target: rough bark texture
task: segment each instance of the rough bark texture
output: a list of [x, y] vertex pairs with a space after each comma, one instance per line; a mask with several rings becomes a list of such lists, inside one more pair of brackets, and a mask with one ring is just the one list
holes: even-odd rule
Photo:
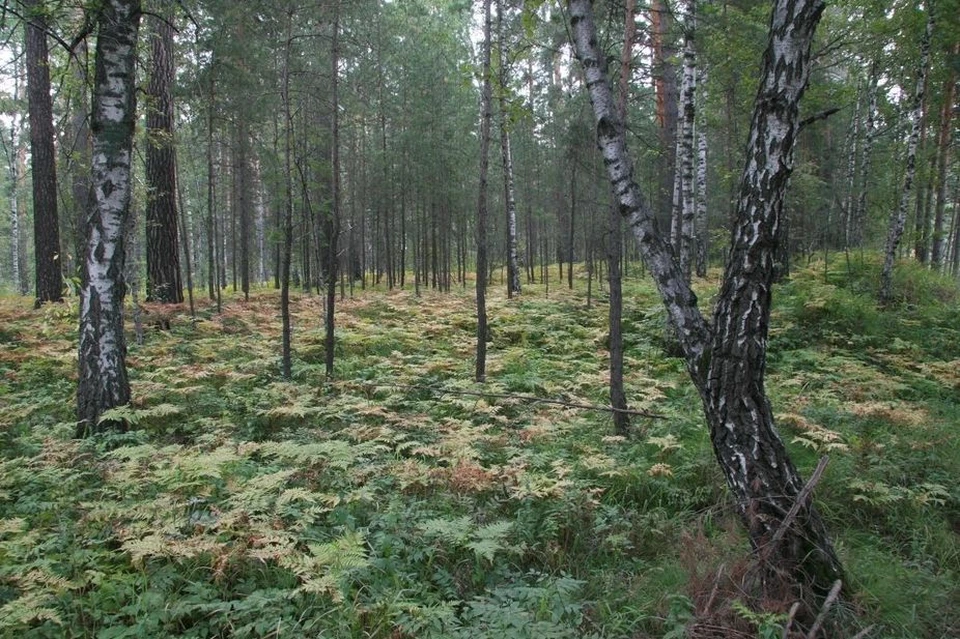
[[57, 204], [57, 185], [52, 103], [46, 32], [47, 26], [43, 7], [39, 0], [28, 0], [24, 3], [29, 12], [29, 19], [25, 26], [26, 32], [26, 58], [29, 110], [33, 201], [35, 257], [36, 306], [48, 301], [61, 301], [63, 293], [63, 279], [61, 269], [59, 227]]
[[146, 205], [146, 256], [147, 268], [146, 299], [151, 302], [168, 303], [180, 303], [184, 302], [179, 257], [179, 247], [176, 168], [176, 154], [174, 142], [174, 108], [172, 94], [174, 76], [173, 59], [173, 26], [165, 19], [154, 18], [151, 31], [152, 67], [147, 93], [147, 106], [146, 125], [147, 129], [146, 174], [148, 193]]
[[674, 194], [677, 134], [677, 109], [678, 93], [675, 62], [677, 52], [672, 40], [672, 13], [665, 0], [653, 0], [650, 5], [650, 34], [653, 53], [653, 72], [656, 103], [656, 115], [660, 136], [662, 159], [660, 166], [660, 210], [666, 210]]
[[499, 80], [500, 133], [502, 164], [503, 165], [506, 220], [507, 266], [507, 292], [509, 297], [521, 293], [517, 238], [517, 220], [513, 162], [509, 128], [509, 117], [507, 112], [506, 87], [508, 80], [504, 48], [503, 9], [503, 0], [498, 0], [497, 8], [498, 22], [498, 46]]
[[481, 120], [480, 135], [481, 147], [476, 237], [477, 243], [476, 273], [477, 325], [477, 336], [475, 378], [478, 382], [485, 382], [487, 321], [486, 304], [487, 268], [487, 197], [491, 119], [492, 86], [491, 81], [491, 0], [484, 0], [484, 12], [482, 58]]
[[871, 68], [867, 100], [868, 104], [866, 118], [864, 126], [864, 138], [861, 151], [860, 186], [855, 208], [851, 218], [851, 227], [849, 237], [849, 244], [854, 247], [862, 246], [866, 220], [866, 205], [872, 156], [872, 149], [876, 134], [877, 100], [879, 73], [878, 66], [875, 62]]
[[[792, 167], [792, 147], [799, 127], [798, 104], [808, 80], [811, 42], [825, 4], [819, 0], [778, 0], [775, 4], [747, 150], [747, 159], [739, 187], [737, 222], [730, 256], [711, 327], [697, 309], [696, 300], [662, 238], [654, 231], [652, 217], [632, 174], [632, 161], [626, 148], [624, 130], [612, 102], [612, 96], [606, 76], [606, 61], [598, 47], [590, 0], [568, 0], [577, 53], [583, 67], [597, 123], [598, 142], [623, 215], [628, 218], [643, 257], [651, 271], [676, 331], [693, 381], [700, 392], [715, 452], [755, 549], [764, 548], [775, 534], [802, 489], [802, 482], [774, 428], [772, 412], [763, 385], [773, 269], [773, 254], [777, 241], [783, 197]], [[769, 557], [800, 584], [825, 593], [843, 572], [817, 512], [806, 505], [775, 547], [767, 550]]]
[[[622, 309], [623, 305], [621, 263], [622, 241], [622, 219], [617, 205], [613, 204], [610, 208], [607, 249], [609, 304], [610, 399], [612, 408], [616, 409], [613, 415], [615, 431], [620, 435], [626, 436], [629, 431], [630, 422], [629, 415], [625, 412], [628, 407], [623, 380], [624, 368], [624, 360], [622, 326]], [[622, 123], [627, 122], [627, 108], [629, 100], [630, 78], [632, 74], [633, 47], [636, 36], [636, 0], [626, 0], [624, 41], [621, 59], [618, 113]]]
[[99, 420], [106, 410], [129, 403], [130, 391], [125, 365], [126, 344], [123, 332], [124, 264], [125, 257], [123, 235], [130, 205], [132, 144], [135, 125], [135, 61], [140, 12], [140, 0], [110, 0], [103, 3], [99, 17], [92, 121], [93, 147], [92, 170], [93, 199], [86, 226], [88, 234], [80, 301], [79, 356], [79, 379], [77, 397], [77, 434], [81, 436], [102, 430], [110, 425]]
[[339, 105], [338, 90], [339, 68], [339, 19], [340, 1], [336, 0], [334, 4], [333, 30], [331, 48], [331, 98], [332, 102], [331, 125], [331, 207], [326, 224], [327, 255], [326, 272], [325, 364], [326, 375], [331, 378], [334, 373], [335, 334], [334, 330], [337, 274], [338, 270], [338, 241], [340, 229], [340, 172], [339, 149]]
[[[697, 144], [696, 184], [694, 236], [695, 272], [698, 277], [705, 277], [707, 273], [708, 262], [709, 234], [707, 208], [707, 164], [708, 146], [703, 119], [696, 130]], [[706, 84], [706, 72], [701, 70], [700, 77], [698, 82], [701, 101], [705, 103], [705, 97], [703, 88]]]
[[678, 162], [680, 206], [679, 243], [678, 257], [681, 269], [686, 279], [690, 280], [693, 263], [694, 223], [695, 219], [694, 198], [694, 132], [696, 109], [696, 90], [697, 86], [695, 37], [696, 21], [696, 0], [685, 0], [683, 26], [684, 32], [683, 71], [681, 88], [680, 135], [678, 149], [679, 153]]
[[881, 273], [881, 282], [879, 296], [881, 304], [891, 303], [893, 296], [893, 269], [897, 251], [903, 234], [911, 191], [916, 171], [916, 157], [922, 125], [921, 118], [926, 86], [926, 77], [929, 63], [930, 45], [934, 24], [933, 12], [928, 10], [928, 17], [924, 34], [921, 40], [921, 54], [916, 87], [909, 118], [912, 123], [908, 142], [905, 173], [899, 205], [892, 213], [889, 221], [887, 238], [885, 248], [885, 258]]
[[290, 64], [292, 40], [292, 13], [287, 14], [287, 36], [285, 44], [282, 77], [282, 95], [284, 114], [284, 191], [285, 196], [282, 229], [282, 239], [280, 276], [282, 339], [282, 374], [285, 379], [290, 379], [292, 375], [292, 357], [291, 348], [292, 336], [290, 306], [290, 276], [293, 240], [293, 165], [292, 158], [293, 136], [293, 118], [290, 91]]
[[939, 269], [944, 259], [945, 246], [944, 223], [947, 193], [946, 186], [948, 175], [947, 169], [949, 157], [957, 79], [957, 69], [956, 62], [960, 60], [960, 42], [954, 44], [951, 54], [954, 63], [944, 85], [937, 146], [937, 154], [936, 183], [937, 187], [931, 255], [931, 264], [933, 268]]

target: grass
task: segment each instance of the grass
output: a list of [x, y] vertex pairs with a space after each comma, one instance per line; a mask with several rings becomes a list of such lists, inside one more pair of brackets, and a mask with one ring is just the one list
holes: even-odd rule
[[[278, 297], [273, 290], [257, 290], [249, 303], [229, 296], [221, 316], [202, 304], [196, 321], [175, 315], [170, 332], [147, 327], [144, 345], [130, 344], [129, 360], [134, 402], [117, 413], [134, 426], [129, 433], [72, 441], [76, 322], [76, 301], [35, 311], [21, 297], [0, 300], [0, 604], [0, 635], [36, 637], [608, 637], [701, 636], [722, 617], [730, 636], [762, 636], [784, 620], [778, 602], [745, 602], [726, 586], [750, 553], [734, 517], [683, 363], [662, 355], [663, 317], [650, 281], [629, 279], [626, 292], [627, 389], [632, 407], [663, 414], [664, 420], [635, 419], [631, 438], [614, 437], [608, 414], [509, 398], [484, 398], [457, 391], [521, 394], [587, 404], [603, 403], [606, 391], [606, 306], [585, 307], [585, 282], [574, 291], [528, 285], [515, 301], [491, 289], [492, 334], [487, 385], [472, 383], [475, 324], [471, 289], [451, 293], [369, 290], [338, 304], [336, 379], [323, 376], [322, 300], [305, 295], [294, 299], [295, 355], [292, 380], [280, 379]], [[834, 261], [832, 271], [814, 263], [777, 290], [770, 346], [768, 387], [784, 438], [806, 474], [826, 452], [832, 461], [816, 495], [853, 582], [852, 611], [879, 636], [949, 637], [960, 628], [956, 597], [960, 567], [960, 443], [960, 345], [955, 287], [918, 269], [900, 269], [903, 296], [895, 308], [880, 312], [872, 301], [871, 261]], [[709, 300], [713, 280], [702, 283], [701, 300]]]

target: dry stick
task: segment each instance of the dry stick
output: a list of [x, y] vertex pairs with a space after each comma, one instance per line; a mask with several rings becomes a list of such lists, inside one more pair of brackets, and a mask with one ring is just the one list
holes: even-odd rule
[[842, 581], [838, 579], [834, 583], [812, 627], [806, 636], [806, 639], [815, 639], [817, 632], [820, 628], [827, 614], [839, 595], [842, 585]]
[[606, 406], [587, 404], [566, 401], [518, 394], [479, 392], [441, 388], [429, 386], [386, 384], [374, 384], [369, 386], [432, 391], [442, 395], [449, 394], [475, 396], [483, 398], [501, 398], [516, 399], [533, 403], [544, 403], [579, 409], [612, 412], [621, 412], [626, 414], [635, 415], [652, 419], [667, 419], [664, 415], [631, 409], [622, 409]]
[[852, 639], [863, 639], [876, 627], [872, 624], [868, 626], [855, 635]]
[[801, 603], [798, 601], [794, 602], [789, 611], [787, 620], [784, 626], [782, 635], [782, 639], [789, 639], [790, 631], [792, 625], [795, 619], [796, 615], [799, 610]]
[[807, 483], [802, 489], [782, 522], [768, 544], [768, 548], [773, 548], [784, 536], [804, 505], [809, 499], [812, 492], [821, 479], [829, 460], [829, 456], [824, 456], [820, 460], [816, 468]]

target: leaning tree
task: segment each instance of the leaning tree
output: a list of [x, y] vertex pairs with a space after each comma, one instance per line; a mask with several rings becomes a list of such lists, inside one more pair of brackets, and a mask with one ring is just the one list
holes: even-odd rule
[[740, 180], [731, 248], [711, 322], [704, 317], [668, 242], [656, 231], [653, 212], [633, 176], [633, 162], [627, 148], [624, 124], [616, 106], [607, 76], [607, 57], [599, 47], [591, 0], [568, 0], [572, 32], [597, 124], [597, 139], [615, 196], [653, 276], [685, 356], [686, 367], [700, 395], [715, 452], [753, 544], [799, 584], [824, 594], [843, 572], [818, 512], [804, 503], [796, 510], [804, 484], [776, 431], [771, 406], [764, 387], [767, 342], [774, 271], [774, 252], [778, 242], [784, 195], [793, 166], [793, 146], [801, 126], [798, 106], [809, 76], [811, 43], [824, 6], [823, 0], [779, 0], [775, 1], [752, 120], [745, 164]]

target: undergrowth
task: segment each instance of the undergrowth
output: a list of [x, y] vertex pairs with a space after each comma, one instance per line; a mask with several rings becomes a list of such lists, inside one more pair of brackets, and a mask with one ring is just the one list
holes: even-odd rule
[[[322, 300], [305, 295], [294, 300], [295, 356], [292, 380], [280, 379], [276, 293], [260, 289], [248, 303], [229, 297], [222, 314], [202, 304], [196, 320], [176, 315], [168, 332], [148, 328], [144, 345], [130, 344], [129, 360], [134, 402], [112, 413], [131, 425], [131, 432], [73, 441], [76, 302], [34, 310], [18, 297], [0, 303], [0, 636], [37, 637], [644, 637], [724, 636], [781, 637], [791, 601], [752, 601], [736, 588], [749, 554], [713, 457], [693, 390], [680, 361], [662, 355], [663, 315], [649, 280], [629, 279], [624, 324], [628, 397], [633, 408], [660, 414], [662, 419], [635, 418], [630, 438], [614, 436], [607, 413], [520, 399], [515, 394], [589, 405], [604, 403], [607, 382], [604, 296], [586, 310], [583, 281], [575, 291], [527, 285], [519, 300], [493, 294], [488, 384], [471, 382], [475, 326], [469, 289], [451, 293], [369, 290], [338, 305], [336, 377], [323, 376]], [[901, 299], [889, 310], [875, 308], [872, 261], [840, 256], [802, 271], [777, 289], [770, 343], [768, 386], [783, 437], [807, 474], [825, 453], [832, 461], [816, 495], [850, 576], [852, 596], [838, 616], [847, 628], [875, 623], [873, 636], [949, 637], [960, 629], [956, 596], [960, 569], [960, 445], [960, 355], [956, 287], [917, 269], [899, 268]]]

